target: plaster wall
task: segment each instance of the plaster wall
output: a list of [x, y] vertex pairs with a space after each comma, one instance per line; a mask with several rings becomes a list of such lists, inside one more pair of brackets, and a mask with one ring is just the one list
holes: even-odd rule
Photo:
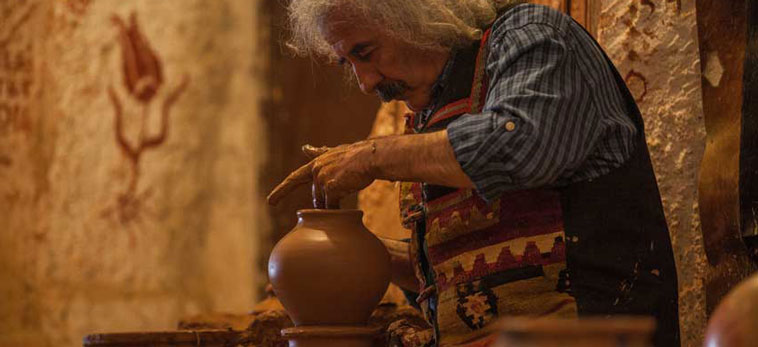
[[[262, 59], [268, 47], [259, 45], [256, 31], [261, 0], [170, 0], [166, 1], [26, 0], [0, 0], [0, 281], [0, 346], [79, 346], [83, 335], [93, 332], [173, 329], [181, 316], [209, 311], [246, 311], [256, 300], [256, 289], [265, 278], [256, 265], [258, 237], [268, 230], [262, 192], [258, 185], [259, 166], [265, 158], [265, 136], [258, 104], [262, 94]], [[119, 21], [131, 32], [126, 41], [120, 41]], [[135, 14], [136, 28], [130, 24], [130, 15]]]

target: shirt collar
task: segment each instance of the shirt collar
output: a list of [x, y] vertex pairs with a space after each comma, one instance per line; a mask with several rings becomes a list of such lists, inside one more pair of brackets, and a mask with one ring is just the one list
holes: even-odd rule
[[428, 107], [423, 111], [432, 110], [438, 108], [442, 94], [446, 87], [449, 82], [451, 71], [454, 65], [456, 59], [457, 53], [456, 51], [451, 51], [450, 56], [445, 65], [442, 71], [433, 85], [431, 91], [431, 95], [429, 107]]

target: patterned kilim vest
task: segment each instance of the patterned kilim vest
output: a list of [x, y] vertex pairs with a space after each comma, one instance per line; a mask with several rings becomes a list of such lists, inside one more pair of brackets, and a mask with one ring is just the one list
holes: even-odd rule
[[[594, 180], [572, 184], [563, 188], [513, 191], [487, 202], [472, 189], [457, 189], [420, 183], [401, 183], [400, 205], [403, 221], [412, 232], [411, 255], [420, 285], [419, 303], [427, 319], [435, 329], [436, 344], [482, 346], [491, 342], [490, 324], [499, 316], [518, 315], [564, 317], [617, 314], [655, 316], [658, 321], [655, 346], [679, 346], [677, 280], [670, 240], [645, 140], [642, 119], [631, 95], [610, 61], [606, 58], [640, 134], [635, 140], [635, 152], [622, 167]], [[445, 103], [424, 120], [417, 113], [406, 116], [406, 133], [422, 133], [442, 130], [452, 121], [463, 114], [480, 112], [486, 95], [487, 79], [484, 67], [487, 57], [488, 30], [479, 43], [456, 53], [452, 81], [472, 88], [442, 98]]]

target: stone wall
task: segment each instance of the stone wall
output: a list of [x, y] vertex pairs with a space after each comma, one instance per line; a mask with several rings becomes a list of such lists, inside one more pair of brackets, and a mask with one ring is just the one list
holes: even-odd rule
[[265, 156], [265, 138], [258, 104], [262, 94], [261, 61], [269, 47], [257, 45], [258, 8], [263, 0], [98, 1], [94, 0], [0, 0], [0, 246], [0, 346], [77, 346], [88, 332], [171, 329], [183, 315], [215, 310], [246, 311], [256, 300], [256, 289], [265, 278], [256, 264], [258, 237], [268, 231], [258, 173]]

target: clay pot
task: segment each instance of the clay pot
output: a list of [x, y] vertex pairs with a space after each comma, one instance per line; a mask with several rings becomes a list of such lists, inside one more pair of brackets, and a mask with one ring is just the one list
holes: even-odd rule
[[635, 347], [652, 347], [652, 339], [655, 328], [655, 322], [654, 318], [640, 317], [586, 318], [575, 319], [529, 318], [521, 318], [516, 317], [503, 319], [497, 326], [500, 335], [493, 347]]
[[704, 346], [713, 347], [740, 347], [755, 346], [758, 340], [758, 273], [742, 282], [731, 291], [719, 304], [711, 317], [708, 324]]
[[378, 304], [386, 290], [390, 279], [390, 257], [385, 247], [362, 223], [362, 210], [302, 210], [297, 213], [298, 223], [293, 230], [277, 243], [270, 256], [268, 270], [270, 281], [276, 294], [296, 326], [361, 326], [366, 324], [374, 308]]

